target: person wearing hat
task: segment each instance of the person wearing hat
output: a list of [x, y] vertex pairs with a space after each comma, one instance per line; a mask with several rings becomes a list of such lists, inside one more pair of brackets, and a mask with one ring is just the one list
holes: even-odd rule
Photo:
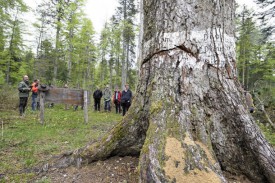
[[[38, 88], [39, 94], [38, 98], [39, 97], [41, 96], [41, 92], [45, 93], [51, 89], [52, 88], [54, 87], [51, 87], [45, 84], [39, 84]], [[54, 105], [54, 103], [51, 103], [47, 106], [50, 108], [52, 108]]]
[[125, 84], [125, 88], [122, 92], [121, 101], [122, 111], [123, 109], [122, 113], [123, 111], [122, 115], [124, 116], [128, 110], [131, 105], [132, 95], [132, 93], [130, 89], [129, 90], [129, 85], [127, 84]]
[[38, 90], [44, 92], [48, 91], [50, 88], [48, 85], [44, 84], [40, 84], [38, 87]]
[[110, 103], [111, 101], [112, 93], [110, 89], [109, 90], [109, 85], [106, 85], [106, 86], [103, 92], [104, 106], [104, 110], [107, 111], [111, 111]]
[[29, 93], [31, 90], [30, 86], [29, 85], [29, 79], [27, 75], [25, 75], [24, 74], [23, 79], [18, 85], [19, 95], [19, 110], [20, 116], [23, 116], [25, 112], [26, 106], [28, 101]]

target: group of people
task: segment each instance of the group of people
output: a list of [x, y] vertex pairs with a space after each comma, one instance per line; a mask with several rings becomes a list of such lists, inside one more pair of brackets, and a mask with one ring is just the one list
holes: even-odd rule
[[[111, 101], [115, 104], [116, 113], [122, 113], [123, 117], [125, 115], [131, 105], [132, 97], [132, 93], [130, 89], [128, 84], [126, 84], [124, 90], [121, 92], [116, 86], [113, 95], [111, 90], [107, 84], [103, 92], [98, 88], [96, 90], [93, 94], [94, 102], [94, 106], [96, 111], [100, 111], [100, 103], [102, 96], [104, 100], [104, 110], [107, 111], [111, 111]], [[24, 75], [23, 80], [19, 83], [18, 87], [19, 95], [19, 110], [20, 116], [24, 115], [30, 93], [31, 93], [32, 102], [31, 105], [33, 111], [38, 110], [39, 108], [39, 99], [38, 95], [39, 85], [39, 80], [35, 79], [32, 84], [30, 84], [28, 75]], [[122, 111], [121, 109], [122, 106]]]
[[106, 85], [105, 90], [104, 88], [103, 93], [98, 87], [93, 94], [94, 102], [94, 107], [96, 111], [100, 111], [100, 102], [102, 97], [103, 97], [104, 103], [104, 110], [107, 111], [111, 111], [111, 101], [114, 103], [116, 111], [116, 113], [121, 113], [121, 106], [122, 108], [122, 115], [124, 116], [128, 110], [131, 105], [132, 97], [132, 93], [130, 89], [128, 84], [125, 84], [125, 87], [123, 91], [119, 91], [118, 87], [116, 86], [113, 94], [112, 96], [112, 92], [108, 85]]
[[[130, 89], [128, 84], [125, 84], [125, 87], [123, 91], [119, 91], [118, 87], [116, 86], [113, 95], [111, 90], [107, 84], [103, 92], [97, 87], [97, 88], [93, 94], [95, 111], [100, 111], [100, 102], [102, 97], [103, 97], [104, 103], [104, 110], [107, 111], [111, 111], [111, 100], [114, 104], [116, 113], [122, 113], [123, 117], [125, 115], [131, 105], [132, 99], [132, 93]], [[39, 101], [38, 96], [39, 84], [39, 80], [37, 79], [36, 78], [30, 86], [29, 80], [29, 76], [25, 75], [24, 74], [23, 79], [19, 84], [18, 86], [19, 94], [19, 110], [20, 116], [24, 115], [30, 92], [32, 97], [32, 102], [31, 106], [33, 111], [39, 109]], [[244, 93], [248, 109], [249, 109], [250, 113], [254, 113], [254, 107], [252, 97], [250, 93], [245, 90], [244, 89]], [[65, 85], [66, 89], [69, 86]], [[121, 112], [121, 108], [122, 106], [122, 110]]]
[[27, 104], [30, 92], [32, 95], [32, 110], [34, 111], [37, 109], [39, 109], [38, 92], [39, 79], [38, 81], [36, 78], [30, 86], [29, 79], [29, 78], [26, 74], [25, 76], [24, 74], [23, 79], [19, 84], [18, 86], [19, 96], [19, 110], [20, 116], [23, 116], [25, 113], [25, 111]]

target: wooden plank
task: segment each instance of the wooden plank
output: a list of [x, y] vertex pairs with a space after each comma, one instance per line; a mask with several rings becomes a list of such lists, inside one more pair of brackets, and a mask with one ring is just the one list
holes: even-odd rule
[[59, 88], [52, 88], [46, 91], [40, 91], [40, 123], [43, 124], [44, 124], [44, 114], [45, 102], [55, 103], [68, 104], [78, 105], [82, 105], [84, 110], [84, 120], [87, 125], [88, 121], [88, 105], [90, 102], [89, 92], [87, 91], [77, 89]]
[[46, 92], [45, 101], [46, 102], [54, 103], [69, 104], [80, 105], [84, 105], [84, 91], [79, 89], [58, 88], [57, 88], [53, 88]]

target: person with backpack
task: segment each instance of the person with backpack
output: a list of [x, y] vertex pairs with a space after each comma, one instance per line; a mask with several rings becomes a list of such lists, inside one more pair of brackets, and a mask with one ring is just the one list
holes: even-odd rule
[[100, 103], [102, 96], [102, 92], [99, 88], [98, 86], [96, 90], [93, 94], [94, 101], [94, 105], [95, 111], [100, 111]]
[[130, 89], [129, 90], [129, 85], [127, 84], [125, 84], [125, 89], [122, 91], [121, 104], [123, 110], [123, 114], [122, 115], [124, 116], [128, 110], [131, 105], [132, 95], [132, 93]]
[[37, 102], [38, 94], [38, 90], [39, 80], [35, 79], [31, 86], [32, 96], [32, 111], [35, 111], [37, 109], [38, 101]]
[[18, 85], [19, 97], [19, 110], [20, 116], [24, 116], [26, 107], [28, 100], [30, 90], [31, 92], [31, 87], [29, 85], [29, 79], [27, 75], [25, 75], [24, 74], [23, 79]]
[[103, 92], [104, 104], [104, 108], [105, 112], [107, 111], [111, 111], [111, 107], [110, 105], [112, 94], [111, 90], [109, 89], [109, 85], [106, 85], [106, 87]]
[[116, 85], [115, 90], [113, 97], [113, 101], [115, 105], [116, 110], [116, 114], [120, 113], [121, 111], [120, 103], [121, 101], [121, 92], [119, 91], [117, 86]]

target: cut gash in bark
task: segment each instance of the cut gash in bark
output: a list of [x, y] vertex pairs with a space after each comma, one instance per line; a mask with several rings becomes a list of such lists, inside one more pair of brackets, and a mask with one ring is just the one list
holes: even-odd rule
[[143, 0], [141, 4], [143, 16], [141, 29], [140, 71], [138, 84], [134, 101], [130, 109], [121, 122], [100, 140], [61, 158], [47, 165], [58, 167], [65, 167], [73, 164], [80, 165], [106, 159], [112, 156], [139, 156], [140, 182], [227, 182], [224, 172], [236, 175], [242, 175], [254, 182], [275, 182], [275, 152], [265, 139], [251, 116], [245, 108], [244, 99], [239, 83], [236, 78], [236, 72], [234, 28], [234, 20], [235, 4], [234, 0], [209, 0], [205, 1], [199, 0]]

